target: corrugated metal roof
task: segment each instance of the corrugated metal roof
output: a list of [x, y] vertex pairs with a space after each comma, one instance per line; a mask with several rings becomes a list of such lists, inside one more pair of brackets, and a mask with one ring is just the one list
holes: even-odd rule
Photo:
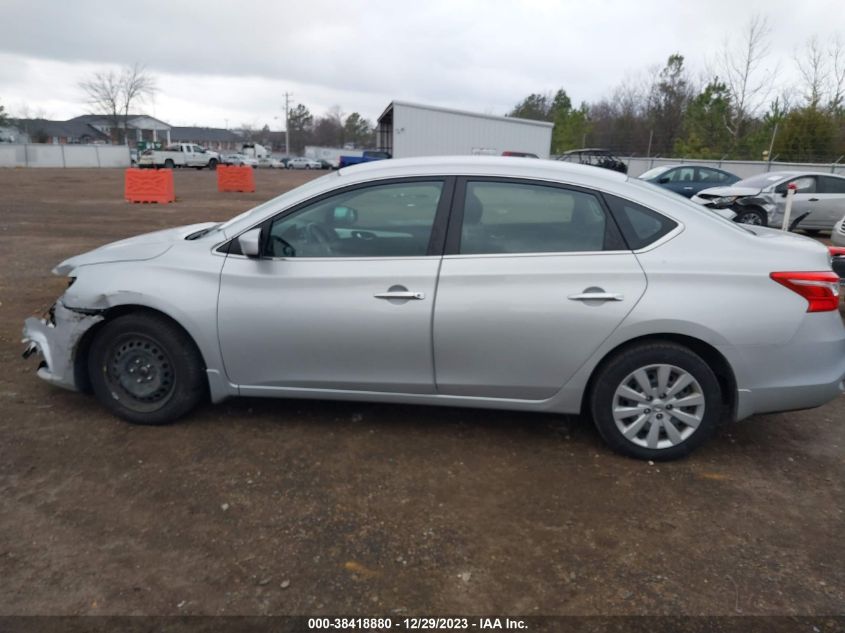
[[493, 115], [462, 110], [416, 103], [400, 100], [393, 100], [378, 118], [379, 122], [397, 105], [414, 108], [423, 109], [459, 115], [490, 119], [501, 121], [535, 125], [543, 127], [553, 127], [554, 123], [513, 117]]

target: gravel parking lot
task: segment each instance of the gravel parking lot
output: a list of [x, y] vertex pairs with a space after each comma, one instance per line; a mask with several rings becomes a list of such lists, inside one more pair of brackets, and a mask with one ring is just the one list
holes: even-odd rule
[[159, 228], [228, 217], [314, 177], [310, 172], [258, 171], [256, 194], [217, 194], [214, 172], [177, 171], [175, 205], [133, 205], [122, 202], [122, 170], [0, 170], [0, 363], [0, 614], [581, 614], [816, 615], [845, 613], [845, 396], [818, 410], [757, 417], [727, 428], [686, 461], [652, 465], [616, 456], [606, 449], [589, 422], [554, 415], [404, 406], [242, 399], [207, 407], [173, 427], [133, 427], [109, 416], [91, 397], [51, 388], [35, 376], [36, 361], [21, 359], [20, 331], [24, 318], [47, 309], [67, 283], [49, 272], [59, 260], [110, 241]]

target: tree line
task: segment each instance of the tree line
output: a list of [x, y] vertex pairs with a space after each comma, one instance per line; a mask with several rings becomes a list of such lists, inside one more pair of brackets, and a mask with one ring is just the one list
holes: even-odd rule
[[[375, 148], [375, 130], [373, 123], [357, 112], [346, 115], [338, 105], [330, 108], [325, 115], [315, 117], [306, 106], [300, 103], [293, 107], [288, 114], [287, 128], [291, 154], [302, 154], [306, 145], [329, 147], [343, 147], [349, 143], [357, 148]], [[267, 124], [258, 130], [249, 124], [242, 124], [241, 129], [246, 139], [279, 149], [284, 149], [284, 134], [273, 133]]]
[[739, 35], [726, 42], [702, 79], [694, 78], [680, 53], [671, 54], [663, 67], [653, 67], [638, 76], [627, 79], [600, 100], [575, 107], [564, 88], [549, 94], [530, 94], [509, 111], [509, 116], [554, 122], [552, 154], [583, 147], [605, 147], [623, 155], [816, 162], [833, 162], [845, 155], [845, 46], [839, 37], [825, 43], [813, 36], [794, 56], [792, 63], [798, 83], [777, 86], [780, 69], [770, 66], [769, 46], [770, 28], [765, 18], [753, 17]]

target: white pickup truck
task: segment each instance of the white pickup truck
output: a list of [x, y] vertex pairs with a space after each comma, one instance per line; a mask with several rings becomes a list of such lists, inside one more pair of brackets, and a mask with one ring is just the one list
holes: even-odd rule
[[197, 145], [189, 143], [178, 143], [167, 147], [161, 150], [149, 149], [142, 151], [138, 158], [138, 167], [163, 167], [167, 168], [184, 167], [193, 167], [199, 169], [206, 168], [215, 169], [221, 159], [217, 152], [207, 150]]

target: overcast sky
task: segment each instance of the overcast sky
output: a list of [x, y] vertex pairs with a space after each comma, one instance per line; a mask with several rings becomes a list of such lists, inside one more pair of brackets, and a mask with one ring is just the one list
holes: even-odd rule
[[25, 106], [60, 120], [90, 111], [77, 82], [96, 71], [140, 61], [157, 77], [159, 90], [154, 100], [137, 108], [175, 125], [238, 126], [245, 123], [279, 129], [281, 108], [286, 90], [317, 115], [338, 104], [346, 114], [356, 110], [373, 121], [393, 98], [503, 115], [526, 94], [565, 88], [575, 103], [606, 96], [619, 82], [665, 60], [672, 52], [680, 52], [697, 75], [703, 73], [728, 36], [738, 36], [753, 14], [768, 15], [771, 27], [770, 66], [779, 68], [785, 84], [795, 75], [793, 56], [814, 33], [823, 42], [845, 32], [844, 0], [598, 0], [566, 1], [432, 0], [254, 1], [180, 1], [0, 0], [0, 102], [15, 117]]

